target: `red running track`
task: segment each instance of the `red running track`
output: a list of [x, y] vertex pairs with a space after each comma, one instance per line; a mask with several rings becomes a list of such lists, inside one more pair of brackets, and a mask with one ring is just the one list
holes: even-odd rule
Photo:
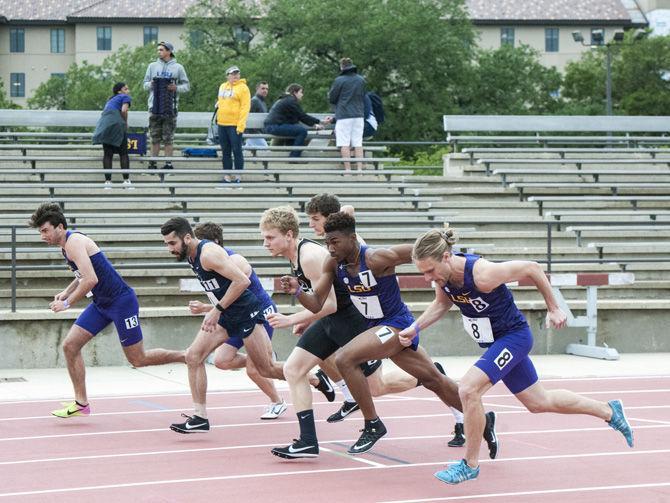
[[5, 402], [0, 410], [0, 501], [53, 501], [57, 498], [97, 501], [181, 502], [209, 498], [231, 502], [261, 501], [286, 502], [460, 501], [491, 502], [513, 498], [516, 502], [657, 502], [670, 503], [670, 476], [667, 466], [670, 455], [670, 377], [655, 377], [558, 380], [543, 380], [547, 388], [567, 388], [604, 401], [621, 397], [635, 432], [635, 449], [629, 449], [621, 435], [593, 417], [527, 413], [503, 386], [495, 386], [485, 398], [486, 408], [498, 412], [499, 459], [490, 461], [483, 446], [480, 479], [451, 487], [435, 479], [432, 474], [463, 455], [465, 450], [446, 447], [454, 421], [448, 410], [425, 388], [376, 400], [378, 411], [390, 432], [370, 453], [356, 458], [344, 454], [348, 445], [354, 442], [363, 423], [359, 413], [338, 424], [327, 424], [323, 419], [340, 405], [317, 401], [314, 406], [322, 451], [318, 460], [284, 461], [269, 454], [272, 447], [289, 443], [297, 434], [297, 424], [291, 408], [277, 421], [260, 421], [265, 399], [258, 391], [210, 393], [208, 407], [212, 431], [201, 435], [180, 435], [167, 430], [170, 423], [178, 421], [180, 412], [190, 410], [189, 395], [149, 395], [92, 399], [93, 415], [87, 418], [57, 419], [48, 412], [59, 405], [53, 401]]

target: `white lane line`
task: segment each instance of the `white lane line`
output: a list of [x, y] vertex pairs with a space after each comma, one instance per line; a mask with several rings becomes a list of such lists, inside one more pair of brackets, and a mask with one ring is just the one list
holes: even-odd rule
[[670, 421], [655, 420], [638, 418], [632, 418], [628, 417], [629, 421], [634, 420], [632, 421], [637, 421], [641, 422], [659, 424], [666, 425], [670, 425]]
[[[469, 495], [446, 497], [433, 497], [426, 499], [396, 500], [381, 502], [379, 503], [419, 503], [441, 501], [451, 501], [493, 498], [533, 495], [542, 495], [581, 492], [589, 492], [636, 489], [653, 488], [666, 487], [670, 486], [670, 482], [660, 482], [656, 483], [635, 484], [627, 485], [593, 486], [571, 488], [553, 489], [499, 493], [492, 493]], [[614, 501], [618, 500], [618, 495], [613, 497]]]
[[[120, 488], [165, 485], [198, 482], [230, 480], [240, 480], [252, 478], [282, 477], [286, 476], [346, 472], [368, 470], [384, 470], [399, 469], [411, 467], [423, 467], [443, 465], [447, 463], [455, 462], [455, 460], [446, 461], [406, 464], [374, 466], [361, 466], [345, 468], [292, 471], [276, 472], [263, 472], [259, 473], [196, 478], [171, 479], [91, 486], [83, 486], [4, 493], [0, 493], [0, 498], [60, 493], [103, 490]], [[670, 448], [661, 450], [653, 450], [639, 451], [631, 450], [605, 453], [601, 452], [531, 457], [522, 457], [492, 460], [482, 459], [481, 463], [495, 462], [496, 464], [520, 461], [532, 461], [596, 457], [631, 456], [670, 453]], [[433, 501], [432, 500], [416, 500], [419, 501]]]
[[340, 451], [338, 451], [320, 446], [320, 451], [328, 452], [328, 453], [354, 461], [357, 461], [361, 463], [379, 468], [384, 468], [388, 466], [384, 464], [376, 462], [360, 457], [352, 456]]
[[[138, 429], [126, 430], [109, 430], [93, 432], [43, 435], [0, 438], [0, 442], [21, 441], [60, 438], [83, 437], [103, 435], [164, 432], [168, 431], [168, 427], [161, 428]], [[253, 427], [269, 425], [282, 425], [297, 424], [297, 421], [280, 421], [282, 422], [268, 421], [264, 422], [260, 420], [252, 423], [242, 423], [218, 425], [213, 425], [209, 428], [224, 428]], [[424, 418], [437, 418], [452, 417], [451, 414], [442, 413], [442, 414], [409, 415], [397, 416], [385, 416], [384, 420], [403, 419], [414, 420]], [[589, 431], [595, 431], [608, 430], [610, 427], [600, 427], [598, 428], [590, 428], [555, 430], [542, 430], [546, 432]], [[497, 414], [530, 414], [530, 412], [525, 411], [502, 411]], [[626, 411], [636, 409], [657, 408], [661, 407], [666, 408], [670, 408], [670, 404], [666, 406], [640, 407], [632, 407], [626, 408]], [[315, 423], [325, 423], [327, 420], [316, 420]], [[646, 426], [636, 426], [636, 428], [645, 428]], [[351, 422], [359, 418], [352, 418]], [[73, 419], [68, 419], [68, 421], [73, 421]]]
[[[136, 414], [156, 414], [182, 412], [184, 407], [172, 409], [155, 409], [94, 413], [93, 416], [110, 416]], [[375, 400], [375, 404], [384, 403], [389, 403], [403, 401], [419, 401], [442, 402], [436, 397], [387, 396]], [[626, 390], [587, 392], [580, 392], [579, 395], [590, 395], [611, 394], [615, 395], [670, 392], [670, 389], [660, 389], [656, 390]], [[510, 394], [504, 395], [484, 395], [485, 400], [484, 405], [489, 407], [513, 408], [518, 409], [522, 412], [526, 412], [525, 406], [519, 405], [514, 405], [495, 403], [490, 402], [489, 399], [500, 398], [515, 398]], [[208, 406], [208, 410], [224, 410], [257, 408], [261, 409], [267, 406], [267, 403], [266, 402], [250, 405]], [[53, 419], [53, 415], [43, 415], [39, 416], [34, 416], [12, 417], [0, 418], [0, 422], [46, 419]], [[626, 410], [632, 410], [638, 408], [665, 408], [670, 407], [669, 405], [626, 407]], [[312, 405], [327, 405], [331, 402], [314, 401]], [[287, 402], [288, 406], [293, 403]], [[17, 404], [22, 402], [13, 402]], [[499, 413], [506, 413], [502, 411]]]
[[[640, 376], [623, 376], [601, 377], [561, 378], [540, 379], [541, 382], [560, 382], [583, 381], [635, 380], [656, 379], [670, 379], [670, 375], [644, 375]], [[160, 397], [189, 397], [192, 395], [188, 392], [181, 393], [136, 394], [132, 395], [105, 395], [97, 396], [93, 394], [88, 397], [93, 400], [106, 400], [129, 399]], [[16, 400], [0, 401], [0, 405], [24, 404], [39, 403], [54, 403], [64, 401], [71, 401], [72, 398], [67, 396], [60, 398], [41, 399], [33, 400]], [[216, 390], [208, 391], [208, 395], [224, 395], [247, 394], [261, 394], [261, 390], [255, 389], [227, 390]], [[509, 393], [504, 395], [493, 395], [489, 397], [510, 397]], [[182, 386], [188, 386], [188, 382], [183, 382]], [[610, 393], [622, 392], [617, 390]], [[628, 392], [635, 392], [635, 389]]]
[[[182, 449], [171, 450], [92, 455], [34, 459], [2, 461], [0, 465], [13, 465], [85, 460], [158, 455], [231, 450], [275, 447], [277, 443], [272, 444], [260, 444]], [[612, 432], [610, 426], [595, 428], [581, 428], [554, 430], [529, 430], [510, 432], [497, 432], [497, 437], [508, 437], [530, 435], [549, 435], [555, 433], [577, 433], [603, 431]], [[453, 437], [452, 433], [445, 435], [432, 435], [384, 437], [379, 441], [384, 443], [392, 441], [422, 441], [446, 439]], [[320, 445], [325, 444], [352, 443], [358, 438], [349, 438], [324, 441], [320, 440]], [[670, 424], [661, 425], [644, 425], [636, 426], [634, 430], [668, 428]], [[105, 432], [109, 433], [125, 433], [123, 432]]]

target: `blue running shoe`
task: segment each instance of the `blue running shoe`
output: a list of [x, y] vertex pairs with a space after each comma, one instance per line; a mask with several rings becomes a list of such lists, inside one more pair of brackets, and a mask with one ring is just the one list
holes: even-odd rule
[[437, 472], [434, 474], [436, 478], [448, 484], [457, 484], [469, 480], [473, 480], [477, 478], [479, 474], [480, 468], [478, 467], [474, 469], [469, 467], [465, 459], [462, 459], [460, 463], [451, 465], [445, 470]]
[[621, 400], [613, 400], [608, 402], [608, 404], [612, 410], [612, 416], [608, 424], [614, 429], [623, 434], [629, 447], [633, 447], [634, 442], [633, 435], [633, 431], [627, 419], [623, 410], [623, 405]]

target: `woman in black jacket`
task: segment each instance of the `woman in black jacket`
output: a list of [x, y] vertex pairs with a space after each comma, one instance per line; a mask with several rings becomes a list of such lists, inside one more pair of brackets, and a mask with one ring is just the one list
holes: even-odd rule
[[[284, 137], [293, 138], [293, 146], [304, 146], [308, 130], [303, 124], [309, 126], [313, 126], [317, 129], [323, 129], [324, 124], [329, 124], [331, 119], [328, 117], [321, 121], [317, 118], [309, 115], [304, 112], [300, 104], [304, 94], [303, 87], [298, 84], [292, 84], [287, 87], [284, 95], [277, 100], [271, 108], [264, 122], [264, 132], [268, 134]], [[301, 157], [302, 150], [298, 149], [290, 152], [290, 157]]]

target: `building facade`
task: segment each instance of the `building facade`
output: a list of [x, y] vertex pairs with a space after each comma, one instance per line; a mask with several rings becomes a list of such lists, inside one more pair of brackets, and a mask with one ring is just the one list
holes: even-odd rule
[[[177, 2], [161, 0], [4, 0], [0, 6], [0, 75], [8, 98], [22, 107], [37, 87], [52, 76], [64, 74], [72, 63], [88, 62], [96, 65], [124, 45], [133, 47], [165, 40], [172, 42], [178, 52], [184, 45], [184, 20], [188, 10], [197, 0], [181, 0]], [[471, 20], [479, 33], [479, 44], [485, 48], [497, 48], [504, 44], [526, 44], [538, 50], [542, 64], [563, 70], [568, 62], [579, 58], [589, 47], [573, 41], [572, 31], [581, 31], [587, 44], [594, 30], [604, 30], [606, 41], [611, 40], [615, 32], [649, 25], [646, 12], [659, 31], [670, 32], [670, 0], [465, 0]]]

